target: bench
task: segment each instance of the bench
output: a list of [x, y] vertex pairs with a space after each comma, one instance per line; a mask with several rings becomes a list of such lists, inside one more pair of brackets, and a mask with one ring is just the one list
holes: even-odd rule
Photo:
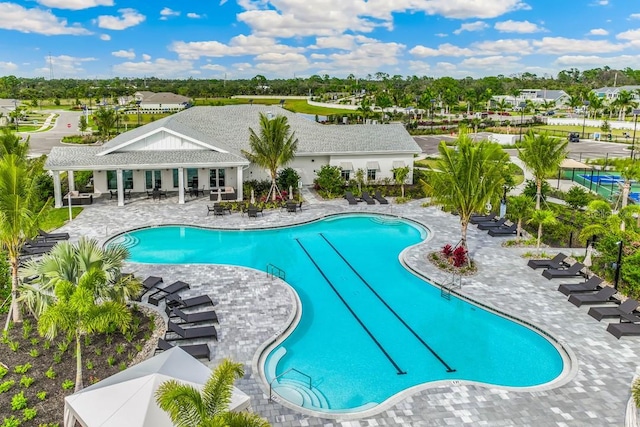
[[[220, 190], [221, 200], [228, 201], [232, 201], [237, 199], [236, 193], [234, 187], [221, 187]], [[210, 191], [210, 201], [217, 201], [218, 197], [218, 188], [212, 188]]]
[[62, 200], [63, 206], [69, 206], [69, 194], [71, 197], [71, 206], [84, 205], [91, 205], [93, 201], [93, 194], [85, 193], [80, 193], [77, 191], [72, 191], [66, 194]]

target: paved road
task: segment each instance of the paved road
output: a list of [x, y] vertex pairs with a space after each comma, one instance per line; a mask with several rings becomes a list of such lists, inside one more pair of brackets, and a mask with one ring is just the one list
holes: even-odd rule
[[58, 110], [60, 111], [51, 111], [59, 114], [54, 126], [50, 131], [32, 133], [24, 132], [20, 134], [25, 137], [30, 136], [30, 155], [37, 156], [44, 154], [48, 154], [53, 146], [61, 146], [61, 140], [63, 136], [68, 135], [79, 134], [78, 126], [81, 112]]

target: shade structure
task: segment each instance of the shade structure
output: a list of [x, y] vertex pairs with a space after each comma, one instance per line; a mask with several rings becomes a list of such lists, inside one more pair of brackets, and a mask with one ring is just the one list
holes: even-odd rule
[[366, 165], [368, 170], [380, 170], [380, 167], [378, 162], [376, 161], [368, 161]]
[[341, 162], [340, 164], [340, 168], [345, 171], [354, 171], [352, 162]]
[[393, 169], [397, 169], [405, 167], [405, 162], [403, 161], [393, 161], [392, 163], [392, 167]]
[[560, 168], [563, 169], [593, 169], [593, 167], [589, 165], [570, 158], [567, 158], [561, 161]]
[[[99, 426], [104, 427], [126, 426], [131, 427], [169, 427], [173, 425], [169, 417], [155, 402], [155, 392], [162, 383], [172, 379], [201, 389], [212, 373], [210, 369], [177, 346], [154, 357], [105, 379], [72, 395], [65, 398], [64, 417], [64, 427], [74, 427], [76, 422], [85, 427]], [[239, 411], [248, 409], [250, 402], [249, 397], [234, 387], [230, 410]]]
[[253, 188], [251, 190], [250, 202], [252, 205], [255, 204], [255, 192]]

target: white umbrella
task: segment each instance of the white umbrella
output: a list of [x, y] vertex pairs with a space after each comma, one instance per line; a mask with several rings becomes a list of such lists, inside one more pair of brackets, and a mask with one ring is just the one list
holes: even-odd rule
[[217, 193], [217, 203], [220, 203], [222, 198], [221, 194], [221, 190], [222, 189], [218, 188]]
[[292, 186], [289, 186], [289, 200], [292, 200], [293, 198], [293, 191]]
[[505, 201], [503, 200], [501, 200], [500, 205], [499, 216], [500, 218], [504, 218], [506, 214], [506, 212], [507, 206]]
[[251, 197], [250, 202], [251, 204], [255, 204], [255, 193], [253, 187], [251, 190]]
[[585, 259], [584, 258], [583, 264], [587, 267], [591, 267], [592, 265], [592, 253], [593, 249], [591, 243], [589, 243], [588, 247], [587, 247]]

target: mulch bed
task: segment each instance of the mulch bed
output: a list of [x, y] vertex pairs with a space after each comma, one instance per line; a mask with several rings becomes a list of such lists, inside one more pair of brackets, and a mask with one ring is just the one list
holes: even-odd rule
[[[64, 344], [67, 340], [65, 336], [59, 336], [51, 343], [38, 334], [36, 319], [26, 316], [22, 325], [14, 325], [0, 338], [0, 363], [7, 367], [8, 371], [0, 381], [0, 392], [4, 383], [12, 380], [16, 383], [8, 390], [0, 393], [0, 424], [7, 418], [13, 416], [21, 420], [20, 426], [47, 426], [63, 425], [64, 397], [74, 393], [76, 371], [75, 340], [71, 340], [66, 348]], [[117, 332], [106, 334], [97, 334], [85, 337], [82, 350], [83, 378], [85, 387], [110, 376], [130, 366], [140, 351], [145, 351], [145, 345], [153, 335], [155, 326], [149, 317], [134, 308], [133, 313], [132, 332], [128, 335]], [[12, 398], [23, 391], [27, 401], [27, 408], [35, 409], [37, 413], [33, 419], [24, 421], [24, 410], [12, 410]], [[25, 374], [15, 373], [16, 366], [32, 365]], [[28, 378], [33, 378], [33, 383], [27, 387], [23, 384]], [[55, 374], [55, 378], [49, 378], [46, 374], [51, 369]], [[42, 392], [46, 392], [46, 397], [42, 400], [37, 395]], [[67, 390], [62, 386], [65, 382], [71, 385]]]
[[471, 259], [471, 267], [466, 263], [460, 267], [455, 267], [445, 255], [440, 251], [435, 251], [427, 254], [426, 256], [427, 260], [440, 269], [440, 270], [458, 274], [462, 276], [472, 276], [476, 274], [478, 270], [475, 262]]

